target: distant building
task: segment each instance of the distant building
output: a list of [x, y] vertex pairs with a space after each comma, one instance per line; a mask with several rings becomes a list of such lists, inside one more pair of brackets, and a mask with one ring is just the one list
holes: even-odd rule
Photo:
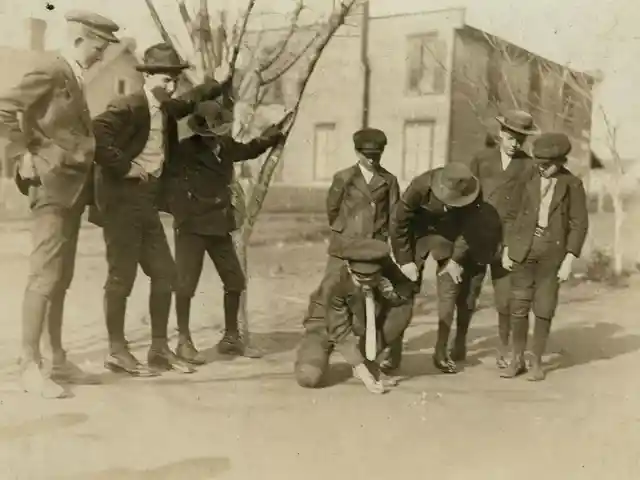
[[[517, 107], [530, 111], [543, 130], [563, 130], [573, 139], [574, 147], [569, 166], [580, 175], [589, 171], [589, 135], [591, 124], [591, 76], [572, 71], [503, 40], [465, 24], [463, 9], [449, 9], [436, 11], [371, 18], [368, 23], [368, 40], [363, 42], [361, 15], [356, 13], [329, 43], [309, 83], [295, 127], [287, 144], [276, 181], [284, 185], [326, 187], [334, 172], [355, 162], [351, 136], [361, 125], [364, 97], [363, 57], [370, 65], [369, 125], [385, 130], [389, 140], [382, 163], [405, 184], [418, 174], [451, 161], [467, 162], [499, 128], [494, 116], [511, 108]], [[287, 104], [298, 85], [298, 69], [293, 69], [272, 86], [269, 93], [272, 103]], [[314, 34], [313, 27], [299, 29], [287, 48], [293, 50], [301, 48]], [[282, 39], [283, 30], [261, 33], [262, 45]]]

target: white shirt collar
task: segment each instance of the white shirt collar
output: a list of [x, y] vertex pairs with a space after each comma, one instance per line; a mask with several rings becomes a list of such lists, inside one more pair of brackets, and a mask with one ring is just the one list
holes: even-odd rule
[[62, 51], [61, 50], [60, 54], [63, 59], [68, 63], [74, 74], [78, 78], [82, 80], [84, 76], [85, 70], [68, 52]]
[[160, 103], [150, 90], [148, 89], [146, 85], [143, 88], [146, 97], [149, 104], [150, 110], [156, 110], [160, 108]]
[[374, 175], [374, 173], [368, 170], [359, 163], [358, 162], [358, 167], [359, 167], [363, 176], [367, 182], [370, 182]]

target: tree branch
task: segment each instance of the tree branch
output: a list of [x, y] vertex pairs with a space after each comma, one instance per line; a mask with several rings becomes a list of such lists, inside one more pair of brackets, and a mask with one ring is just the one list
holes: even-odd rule
[[291, 40], [298, 28], [298, 23], [300, 15], [304, 7], [304, 0], [297, 0], [296, 7], [292, 13], [289, 28], [285, 37], [279, 44], [279, 48], [264, 65], [259, 66], [260, 73], [261, 73], [267, 70], [279, 60], [288, 46]]
[[280, 78], [290, 70], [302, 57], [321, 36], [321, 32], [317, 32], [312, 38], [286, 65], [270, 78], [266, 79], [261, 75], [264, 71], [260, 72], [260, 85], [264, 86], [274, 82]]
[[237, 39], [234, 39], [234, 43], [230, 61], [230, 76], [232, 76], [235, 71], [237, 61], [244, 36], [246, 32], [248, 21], [257, 0], [249, 0], [247, 8], [242, 18], [242, 25], [238, 34]]

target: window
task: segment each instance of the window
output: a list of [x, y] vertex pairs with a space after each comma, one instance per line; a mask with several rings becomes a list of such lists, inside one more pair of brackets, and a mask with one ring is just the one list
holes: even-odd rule
[[127, 92], [127, 83], [125, 79], [117, 79], [116, 82], [116, 93], [119, 95], [125, 95]]
[[432, 168], [433, 158], [433, 146], [435, 122], [431, 120], [423, 120], [419, 121], [409, 121], [405, 123], [403, 135], [403, 158], [401, 180], [408, 181], [418, 175]]
[[408, 69], [407, 84], [407, 92], [414, 95], [436, 94], [440, 94], [444, 93], [445, 87], [445, 78], [447, 59], [447, 46], [445, 41], [440, 39], [435, 31], [434, 33], [412, 36], [408, 37], [407, 65]]
[[321, 181], [331, 180], [331, 179], [338, 169], [339, 161], [336, 154], [336, 127], [335, 123], [324, 123], [315, 125], [314, 138], [314, 180]]

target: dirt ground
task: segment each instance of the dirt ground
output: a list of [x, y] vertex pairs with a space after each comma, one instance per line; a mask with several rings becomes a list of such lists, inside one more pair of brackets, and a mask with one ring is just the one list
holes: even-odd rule
[[[219, 358], [213, 351], [222, 320], [220, 284], [212, 267], [207, 265], [193, 312], [197, 345], [206, 350], [211, 362], [189, 377], [172, 373], [155, 379], [127, 379], [101, 370], [106, 346], [100, 299], [106, 271], [101, 233], [96, 228], [83, 228], [75, 280], [67, 302], [65, 338], [70, 357], [84, 368], [103, 375], [104, 385], [73, 388], [73, 398], [55, 401], [29, 398], [17, 390], [15, 379], [21, 300], [28, 264], [29, 237], [24, 222], [5, 223], [0, 228], [0, 284], [3, 327], [0, 348], [0, 480], [26, 479], [115, 480], [301, 479], [372, 480], [396, 478], [417, 479], [435, 475], [442, 479], [635, 479], [640, 478], [640, 382], [636, 367], [640, 361], [639, 280], [632, 278], [630, 288], [615, 290], [591, 283], [565, 287], [547, 361], [550, 371], [547, 381], [539, 384], [499, 378], [494, 365], [495, 325], [488, 287], [472, 325], [470, 359], [464, 371], [454, 376], [439, 375], [429, 363], [435, 332], [433, 285], [426, 284], [419, 314], [409, 330], [400, 386], [385, 396], [370, 395], [350, 377], [348, 368], [334, 357], [329, 387], [312, 391], [299, 388], [292, 377], [292, 365], [308, 295], [320, 279], [326, 247], [321, 242], [285, 244], [287, 230], [306, 231], [302, 236], [313, 240], [321, 229], [304, 217], [263, 217], [258, 224], [255, 246], [250, 250], [250, 308], [254, 342], [267, 354], [260, 360]], [[141, 273], [129, 308], [128, 334], [139, 354], [144, 356], [149, 330], [146, 308], [147, 281]]]

